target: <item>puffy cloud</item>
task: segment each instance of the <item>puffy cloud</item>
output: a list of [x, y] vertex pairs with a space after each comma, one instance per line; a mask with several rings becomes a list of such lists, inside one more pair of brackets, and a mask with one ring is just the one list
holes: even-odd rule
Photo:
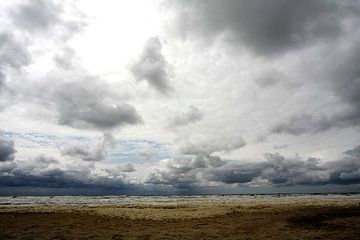
[[203, 172], [205, 172], [209, 169], [216, 169], [225, 165], [226, 161], [223, 160], [218, 156], [212, 154], [216, 152], [228, 152], [243, 147], [245, 144], [244, 140], [240, 137], [232, 139], [229, 139], [221, 141], [203, 142], [195, 144], [190, 143], [190, 144], [180, 149], [181, 154], [175, 156], [174, 158], [161, 160], [158, 168], [153, 172], [147, 175], [145, 182], [153, 184], [169, 185], [179, 189], [185, 189], [190, 190], [203, 181], [202, 176]]
[[357, 1], [344, 1], [340, 3], [333, 1], [317, 1], [313, 0], [299, 1], [292, 1], [272, 0], [264, 2], [260, 0], [250, 1], [226, 0], [221, 2], [214, 0], [206, 1], [198, 0], [194, 1], [171, 2], [167, 4], [175, 10], [175, 23], [179, 32], [185, 35], [194, 33], [206, 39], [214, 39], [223, 34], [227, 34], [227, 38], [228, 42], [234, 45], [245, 46], [255, 53], [264, 56], [271, 56], [280, 54], [295, 48], [304, 47], [317, 41], [333, 39], [342, 35], [344, 22], [358, 13], [360, 8]]
[[98, 147], [100, 148], [97, 148], [93, 151], [81, 145], [77, 146], [73, 146], [67, 147], [62, 150], [62, 154], [66, 156], [68, 156], [78, 158], [84, 161], [93, 161], [93, 162], [97, 161], [101, 161], [105, 159], [106, 155], [103, 148]]
[[179, 189], [190, 189], [195, 187], [195, 185], [201, 181], [199, 174], [201, 170], [209, 168], [216, 168], [221, 166], [225, 163], [217, 156], [203, 155], [189, 156], [179, 156], [175, 158], [162, 160], [160, 162], [160, 168], [156, 168], [155, 172], [148, 174], [145, 180], [145, 183], [158, 184], [165, 185], [169, 185]]
[[77, 82], [76, 80], [69, 82], [63, 83], [52, 89], [53, 94], [49, 95], [49, 99], [55, 104], [55, 107], [59, 114], [59, 123], [75, 127], [84, 128], [110, 129], [128, 124], [134, 124], [141, 123], [142, 119], [133, 106], [129, 104], [120, 102], [116, 102], [112, 99], [110, 90], [102, 83], [95, 78], [90, 76], [83, 76]]
[[[12, 70], [19, 71], [23, 67], [36, 63], [36, 61], [42, 53], [37, 49], [39, 42], [43, 45], [47, 52], [51, 52], [50, 48], [54, 44], [57, 46], [66, 46], [68, 41], [73, 34], [79, 32], [85, 25], [81, 17], [77, 18], [76, 21], [70, 20], [66, 20], [66, 13], [62, 5], [53, 1], [36, 0], [32, 1], [21, 1], [14, 4], [9, 4], [4, 11], [13, 25], [4, 25], [4, 30], [0, 32], [0, 92], [7, 94], [4, 98], [4, 94], [0, 95], [5, 101], [2, 105], [9, 105], [10, 103], [19, 102], [18, 94], [22, 98], [21, 87], [19, 86], [25, 85], [30, 78], [25, 75], [20, 76], [19, 72], [15, 72]], [[29, 89], [26, 89], [25, 95], [28, 95]], [[9, 101], [16, 97], [15, 101]], [[67, 64], [64, 60], [62, 63]], [[1, 91], [5, 89], [9, 91]]]
[[45, 30], [49, 29], [53, 25], [58, 23], [62, 20], [59, 16], [62, 11], [61, 6], [56, 4], [52, 1], [38, 0], [30, 0], [32, 1], [27, 1], [12, 11], [12, 16], [16, 25], [25, 29], [29, 31], [38, 30]]
[[64, 6], [60, 3], [56, 3], [55, 1], [39, 0], [27, 0], [20, 3], [22, 4], [17, 4], [10, 10], [10, 15], [14, 23], [17, 27], [27, 31], [32, 34], [37, 33], [46, 33], [50, 32], [58, 34], [59, 32], [63, 41], [69, 39], [74, 33], [78, 32], [85, 26], [85, 22], [81, 19], [77, 19], [76, 21], [66, 19], [64, 16], [67, 12], [64, 12]]
[[266, 161], [240, 164], [233, 161], [223, 160], [216, 156], [191, 156], [162, 160], [159, 168], [147, 176], [146, 183], [165, 185], [170, 185], [176, 188], [195, 188], [201, 186], [207, 186], [211, 183], [238, 184], [245, 186], [284, 186], [293, 186], [297, 185], [312, 186], [317, 186], [331, 184], [360, 184], [360, 145], [351, 150], [344, 152], [343, 157], [338, 160], [326, 162], [316, 158], [309, 158], [305, 160], [298, 157], [292, 158], [287, 158], [277, 153], [265, 153]]
[[176, 116], [171, 119], [170, 118], [169, 125], [171, 127], [178, 127], [183, 126], [200, 121], [203, 117], [202, 113], [201, 113], [200, 109], [194, 106], [189, 106], [187, 111], [182, 113], [181, 115]]
[[131, 69], [131, 71], [136, 79], [136, 80], [140, 81], [142, 80], [146, 81], [149, 85], [153, 87], [159, 92], [166, 95], [170, 93], [173, 89], [170, 85], [168, 71], [168, 64], [161, 51], [162, 45], [158, 37], [151, 37], [147, 42], [144, 48], [142, 53], [139, 58], [134, 64]]
[[15, 149], [14, 142], [11, 140], [7, 139], [4, 137], [0, 135], [0, 162], [11, 161], [13, 161], [15, 157], [16, 150]]
[[64, 146], [62, 149], [62, 155], [77, 158], [82, 160], [85, 161], [93, 162], [105, 160], [109, 150], [115, 145], [115, 141], [111, 135], [109, 134], [104, 134], [103, 138], [92, 147], [84, 146], [86, 145], [78, 145]]
[[359, 146], [351, 150], [344, 152], [344, 156], [339, 160], [327, 162], [323, 162], [319, 159], [313, 158], [308, 158], [306, 161], [299, 158], [286, 158], [279, 154], [265, 154], [267, 161], [249, 164], [237, 165], [228, 164], [221, 168], [211, 170], [207, 172], [206, 178], [211, 181], [219, 181], [225, 183], [233, 183], [248, 184], [250, 185], [260, 179], [264, 183], [271, 185], [280, 186], [286, 185], [290, 186], [297, 185], [315, 185], [338, 184], [360, 184], [360, 174], [359, 176], [360, 163]]

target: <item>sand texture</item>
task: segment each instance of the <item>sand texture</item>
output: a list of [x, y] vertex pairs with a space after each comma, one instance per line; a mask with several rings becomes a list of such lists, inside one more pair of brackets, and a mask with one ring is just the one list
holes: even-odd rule
[[0, 239], [360, 239], [360, 201], [347, 199], [325, 200], [308, 200], [304, 199], [296, 200], [266, 200], [262, 199], [237, 202], [183, 202], [167, 204], [138, 204], [95, 206], [84, 205], [44, 206], [5, 206], [0, 208]]

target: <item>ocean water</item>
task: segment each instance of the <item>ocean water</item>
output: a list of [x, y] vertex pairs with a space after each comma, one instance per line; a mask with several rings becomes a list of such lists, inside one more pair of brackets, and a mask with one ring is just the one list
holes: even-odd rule
[[254, 199], [356, 199], [360, 200], [360, 196], [359, 192], [354, 194], [280, 194], [258, 195], [191, 195], [187, 196], [183, 195], [149, 196], [4, 196], [0, 197], [0, 206], [10, 206], [19, 205], [23, 206], [46, 205], [99, 205], [122, 204], [164, 204], [208, 201], [213, 202], [237, 202]]

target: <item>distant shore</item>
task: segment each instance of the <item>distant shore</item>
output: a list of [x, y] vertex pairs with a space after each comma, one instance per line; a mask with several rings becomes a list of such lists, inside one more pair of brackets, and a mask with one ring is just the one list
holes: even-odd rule
[[237, 202], [189, 201], [184, 201], [156, 204], [146, 204], [76, 205], [72, 204], [64, 205], [20, 206], [10, 205], [0, 207], [0, 239], [7, 239], [161, 239], [360, 239], [360, 199], [318, 199], [292, 198], [290, 199], [246, 199]]

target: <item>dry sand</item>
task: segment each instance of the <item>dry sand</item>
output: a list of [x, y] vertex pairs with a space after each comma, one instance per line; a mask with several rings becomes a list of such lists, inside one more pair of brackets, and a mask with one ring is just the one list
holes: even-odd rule
[[9, 206], [0, 208], [0, 239], [360, 239], [360, 200], [338, 199], [325, 199], [321, 200], [307, 199], [276, 200], [264, 199], [255, 199], [236, 202], [183, 202], [166, 204], [118, 205], [97, 206], [81, 205], [51, 206]]

